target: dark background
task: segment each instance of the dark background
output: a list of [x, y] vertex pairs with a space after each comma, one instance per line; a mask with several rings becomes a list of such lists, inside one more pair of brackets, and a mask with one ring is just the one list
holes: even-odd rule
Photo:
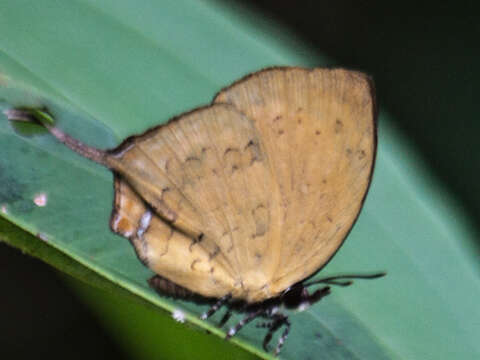
[[[432, 172], [463, 204], [472, 222], [480, 224], [480, 187], [477, 175], [480, 169], [478, 138], [480, 130], [479, 104], [476, 92], [480, 78], [480, 24], [473, 2], [452, 1], [402, 2], [374, 1], [328, 1], [230, 0], [234, 4], [247, 3], [253, 10], [291, 30], [300, 40], [305, 41], [334, 60], [336, 64], [364, 71], [370, 74], [375, 80], [380, 108], [391, 115], [396, 125], [410, 141]], [[2, 318], [0, 322], [0, 355], [22, 359], [32, 356], [39, 358], [54, 358], [67, 355], [71, 359], [114, 357], [118, 360], [124, 358], [85, 306], [76, 299], [65, 286], [54, 270], [46, 265], [0, 243], [0, 273]], [[75, 352], [65, 350], [75, 348]]]

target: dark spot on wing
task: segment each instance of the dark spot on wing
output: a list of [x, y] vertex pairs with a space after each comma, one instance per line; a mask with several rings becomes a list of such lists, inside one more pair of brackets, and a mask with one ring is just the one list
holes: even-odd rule
[[220, 249], [217, 245], [215, 249], [212, 253], [209, 254], [209, 261], [216, 257], [220, 252]]
[[168, 187], [164, 187], [166, 188], [162, 188], [161, 191], [161, 196], [162, 200], [165, 194], [166, 193], [170, 191], [170, 188]]
[[225, 156], [231, 152], [239, 152], [239, 149], [230, 147], [228, 147], [225, 151], [223, 156]]
[[336, 119], [335, 124], [335, 132], [336, 134], [340, 133], [343, 129], [343, 123], [340, 119]]
[[250, 153], [251, 157], [249, 163], [250, 167], [254, 162], [258, 161], [262, 161], [263, 159], [258, 142], [253, 141], [255, 140], [250, 140], [244, 148], [244, 151], [248, 151]]
[[196, 259], [191, 263], [190, 267], [193, 272], [195, 269], [195, 267], [196, 263], [200, 262], [200, 259]]
[[199, 243], [203, 240], [204, 236], [204, 234], [202, 233], [196, 238], [192, 239], [192, 241], [190, 245], [189, 246], [189, 251], [192, 252], [192, 248], [195, 244]]
[[231, 169], [232, 174], [241, 167], [240, 166], [239, 163], [238, 165], [240, 150], [237, 148], [230, 147], [225, 150], [223, 157], [225, 158], [226, 163], [225, 165]]
[[194, 162], [198, 161], [199, 162], [201, 161], [198, 157], [194, 156], [190, 156], [186, 158], [185, 161], [186, 162]]

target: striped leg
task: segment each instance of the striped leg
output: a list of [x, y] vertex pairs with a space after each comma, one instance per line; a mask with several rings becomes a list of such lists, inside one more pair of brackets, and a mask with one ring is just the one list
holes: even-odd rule
[[[269, 328], [269, 329], [264, 339], [263, 343], [263, 347], [268, 353], [268, 345], [270, 342], [274, 333], [283, 325], [286, 324], [288, 328], [290, 325], [289, 320], [288, 322], [288, 317], [282, 314], [276, 314], [272, 316], [273, 320], [271, 321], [269, 326], [264, 326]], [[283, 346], [284, 337], [282, 340], [283, 335], [282, 333], [282, 337], [279, 340], [279, 344], [281, 340]], [[281, 344], [280, 346], [276, 345], [279, 352], [279, 347], [281, 348]], [[261, 325], [268, 325], [268, 323], [265, 323]], [[287, 330], [287, 334], [288, 336], [288, 332]]]
[[271, 321], [264, 321], [266, 322], [257, 323], [255, 326], [258, 328], [266, 328], [270, 329], [273, 324], [273, 322]]
[[209, 318], [211, 316], [227, 302], [230, 300], [231, 296], [231, 294], [227, 294], [221, 298], [214, 304], [212, 305], [208, 311], [202, 314], [200, 318], [203, 320], [205, 320]]
[[232, 314], [232, 310], [231, 309], [227, 309], [227, 311], [222, 318], [218, 325], [219, 328], [223, 327], [230, 318]]
[[286, 316], [281, 324], [285, 324], [285, 329], [280, 337], [278, 341], [277, 346], [275, 350], [275, 356], [277, 356], [281, 350], [282, 347], [284, 343], [288, 336], [290, 330], [291, 324], [288, 320], [288, 319]]
[[226, 336], [226, 340], [232, 337], [247, 324], [257, 317], [266, 311], [264, 309], [260, 309], [260, 310], [255, 311], [248, 314], [238, 323], [233, 327], [229, 329], [229, 330]]

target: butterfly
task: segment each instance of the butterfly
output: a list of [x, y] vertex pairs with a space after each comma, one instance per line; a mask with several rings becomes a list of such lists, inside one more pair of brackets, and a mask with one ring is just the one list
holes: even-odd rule
[[[354, 278], [373, 279], [385, 274], [333, 276], [317, 280], [309, 280], [332, 258], [351, 230], [360, 212], [372, 178], [377, 140], [375, 94], [372, 81], [364, 74], [343, 69], [274, 67], [250, 74], [220, 91], [210, 105], [194, 109], [139, 135], [129, 137], [114, 149], [102, 150], [91, 147], [65, 133], [50, 122], [48, 112], [32, 109], [10, 109], [6, 115], [12, 120], [34, 121], [46, 127], [54, 137], [79, 154], [107, 167], [113, 172], [115, 197], [110, 224], [112, 231], [128, 239], [134, 247], [139, 260], [156, 274], [147, 283], [160, 294], [210, 304], [210, 309], [201, 316], [205, 320], [223, 306], [228, 307], [220, 326], [227, 322], [233, 310], [244, 312], [246, 316], [227, 331], [227, 339], [256, 317], [268, 319], [260, 325], [268, 329], [262, 345], [267, 351], [274, 332], [283, 328], [274, 353], [279, 353], [288, 335], [291, 323], [283, 308], [304, 310], [330, 293], [331, 285], [348, 286]], [[322, 285], [313, 291], [308, 289], [315, 285]]]

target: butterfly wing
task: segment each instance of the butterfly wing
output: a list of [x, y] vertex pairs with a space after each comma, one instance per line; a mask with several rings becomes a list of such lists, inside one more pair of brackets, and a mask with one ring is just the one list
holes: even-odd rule
[[[253, 288], [264, 286], [267, 281], [265, 274], [273, 271], [274, 264], [270, 263], [271, 258], [264, 256], [268, 251], [270, 209], [274, 201], [270, 194], [272, 188], [271, 169], [261, 141], [252, 121], [228, 104], [218, 104], [195, 110], [147, 133], [129, 139], [117, 149], [111, 152], [108, 163], [134, 191], [147, 203], [162, 222], [158, 222], [156, 216], [155, 235], [149, 232], [144, 235], [162, 238], [167, 236], [160, 228], [168, 222], [178, 239], [181, 233], [188, 241], [175, 240], [176, 246], [184, 249], [178, 253], [187, 253], [193, 238], [202, 248], [210, 261], [215, 260], [221, 267], [221, 276], [217, 280], [217, 268], [212, 266], [211, 278], [225, 283], [224, 273], [228, 273], [233, 284], [230, 291], [235, 297], [246, 298]], [[159, 274], [191, 290], [198, 289], [196, 275], [187, 281], [179, 281], [173, 274], [188, 272], [192, 261], [170, 253], [167, 260], [175, 263], [170, 267], [151, 267]], [[216, 296], [218, 292], [202, 289], [199, 293], [209, 296]], [[169, 247], [175, 242], [170, 240]]]
[[[212, 297], [220, 297], [228, 294], [233, 286], [231, 275], [218, 260], [210, 258], [209, 253], [204, 244], [202, 246], [191, 237], [175, 229], [165, 222], [135, 193], [127, 182], [120, 175], [115, 174], [114, 186], [115, 192], [114, 208], [112, 212], [110, 224], [112, 231], [129, 239], [134, 247], [138, 257], [145, 265], [158, 274], [168, 275], [168, 279], [199, 294]], [[214, 270], [215, 276], [212, 276]]]
[[276, 183], [272, 190], [278, 189], [279, 194], [271, 193], [272, 199], [278, 199], [279, 213], [271, 213], [270, 223], [280, 228], [280, 234], [271, 234], [269, 255], [277, 265], [271, 287], [272, 292], [279, 292], [310, 275], [326, 264], [340, 246], [352, 227], [360, 211], [371, 179], [376, 149], [376, 133], [373, 89], [367, 77], [359, 73], [340, 69], [325, 69], [273, 68], [248, 76], [220, 92], [214, 102], [231, 104], [254, 121], [270, 159]]

